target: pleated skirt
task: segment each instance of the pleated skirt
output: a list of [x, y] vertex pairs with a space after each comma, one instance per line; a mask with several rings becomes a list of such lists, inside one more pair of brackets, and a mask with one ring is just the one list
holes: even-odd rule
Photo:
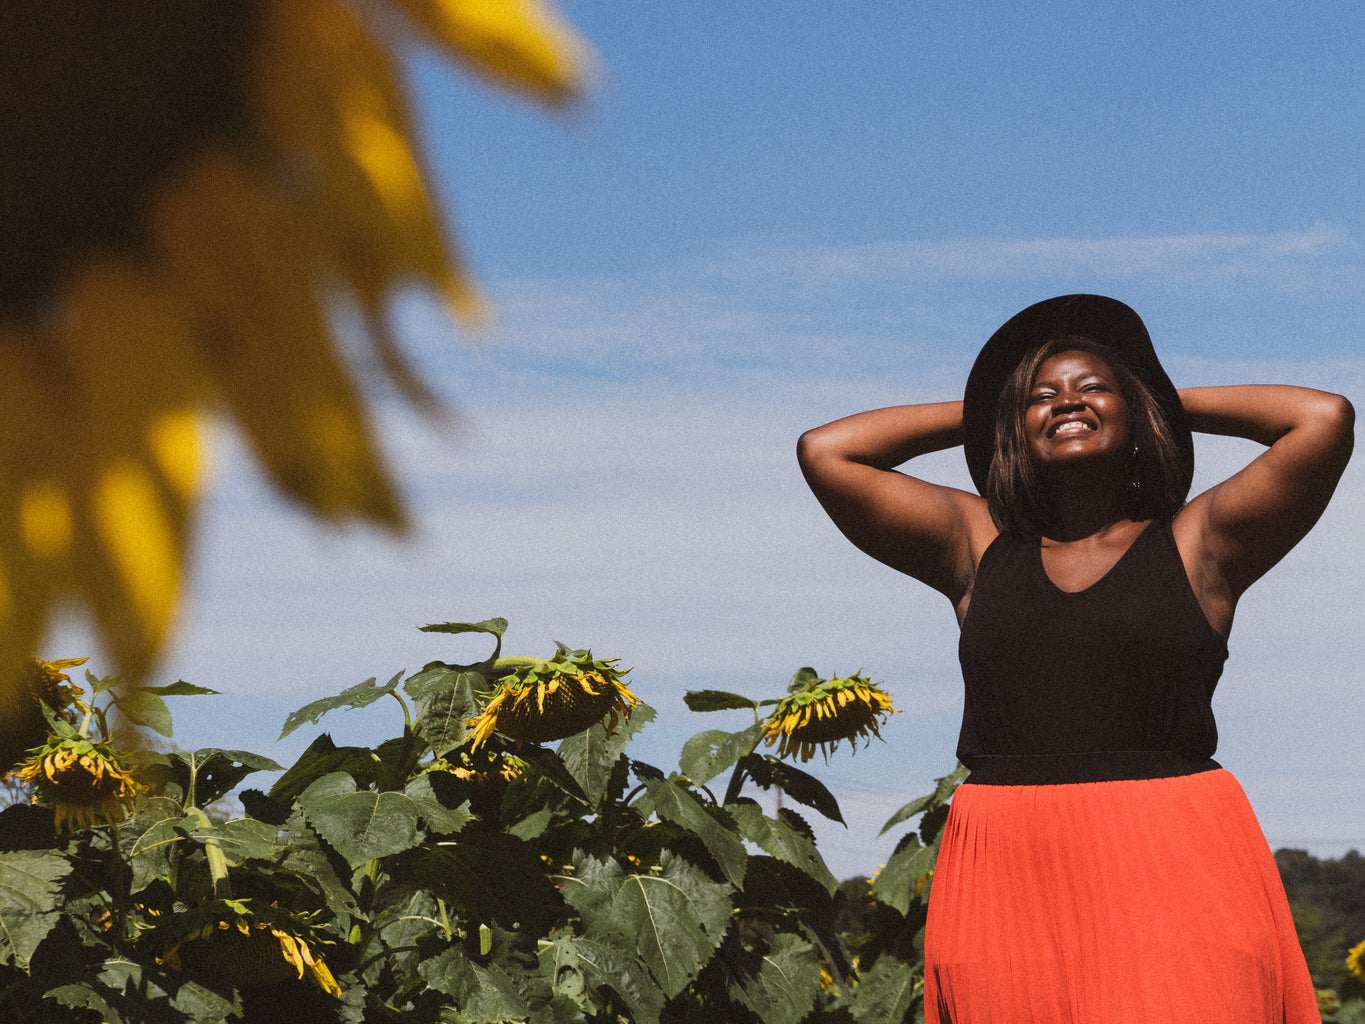
[[1217, 769], [1172, 778], [1038, 785], [961, 785], [953, 799], [931, 888], [926, 936], [925, 1021], [932, 1024], [1321, 1024], [1316, 998], [1274, 860], [1245, 794], [1231, 773]]

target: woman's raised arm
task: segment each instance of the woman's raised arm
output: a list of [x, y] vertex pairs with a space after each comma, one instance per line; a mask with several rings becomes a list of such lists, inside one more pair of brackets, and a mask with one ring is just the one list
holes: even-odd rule
[[809, 485], [832, 520], [850, 541], [867, 554], [939, 590], [958, 606], [970, 589], [976, 561], [996, 532], [983, 499], [976, 495], [895, 472], [894, 467], [921, 455], [962, 444], [962, 407], [960, 401], [891, 407], [853, 415], [805, 432], [798, 443], [798, 459]]
[[1179, 527], [1194, 544], [1198, 569], [1203, 572], [1206, 586], [1226, 588], [1221, 598], [1229, 603], [1226, 622], [1230, 623], [1231, 606], [1250, 585], [1281, 559], [1316, 523], [1331, 497], [1352, 452], [1354, 412], [1350, 402], [1340, 395], [1288, 385], [1243, 385], [1184, 389], [1179, 393], [1193, 431], [1243, 437], [1269, 447], [1238, 473], [1195, 498], [1177, 517]]

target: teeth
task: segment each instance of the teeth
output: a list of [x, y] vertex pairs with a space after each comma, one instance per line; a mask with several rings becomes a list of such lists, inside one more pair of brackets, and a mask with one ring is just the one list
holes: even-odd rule
[[1057, 426], [1053, 431], [1053, 436], [1089, 431], [1095, 428], [1083, 421], [1068, 421]]

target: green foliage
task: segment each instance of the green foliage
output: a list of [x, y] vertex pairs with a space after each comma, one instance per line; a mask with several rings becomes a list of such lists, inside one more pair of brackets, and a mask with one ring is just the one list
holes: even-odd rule
[[[842, 823], [838, 800], [815, 776], [756, 749], [764, 734], [757, 722], [704, 732], [685, 743], [677, 772], [631, 759], [629, 744], [654, 716], [644, 705], [610, 732], [603, 722], [550, 746], [515, 743], [498, 735], [471, 751], [467, 728], [500, 665], [505, 620], [425, 626], [428, 632], [488, 634], [496, 639], [490, 659], [464, 667], [435, 663], [381, 685], [374, 678], [291, 713], [285, 734], [338, 710], [392, 698], [401, 708], [401, 733], [369, 747], [338, 747], [322, 733], [268, 789], [240, 793], [244, 815], [221, 821], [203, 810], [256, 772], [282, 768], [251, 752], [211, 749], [144, 756], [138, 777], [148, 788], [117, 833], [106, 825], [59, 838], [47, 808], [15, 805], [0, 813], [0, 1019], [18, 1024], [43, 1021], [178, 1022], [276, 1020], [616, 1024], [913, 1022], [923, 994], [922, 939], [927, 893], [946, 805], [961, 775], [954, 772], [900, 812], [888, 828], [918, 819], [871, 888], [840, 887], [823, 861], [807, 821], [791, 804]], [[225, 975], [233, 934], [263, 936], [266, 951], [303, 944], [319, 967], [273, 982], [260, 967]], [[118, 706], [125, 715], [170, 731], [163, 698], [206, 692], [179, 682]], [[703, 689], [687, 696], [695, 711], [757, 714], [774, 702]], [[771, 815], [754, 796], [779, 790], [786, 805]], [[190, 954], [216, 941], [210, 973]]]

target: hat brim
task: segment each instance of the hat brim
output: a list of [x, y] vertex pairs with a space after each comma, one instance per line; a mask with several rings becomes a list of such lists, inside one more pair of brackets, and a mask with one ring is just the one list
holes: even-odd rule
[[994, 446], [999, 398], [1006, 382], [1019, 363], [1040, 344], [1062, 335], [1080, 335], [1112, 349], [1150, 387], [1171, 426], [1181, 456], [1182, 496], [1187, 494], [1192, 481], [1194, 461], [1193, 440], [1178, 393], [1160, 363], [1144, 323], [1135, 311], [1120, 301], [1100, 295], [1074, 294], [1051, 298], [1027, 307], [1002, 325], [983, 346], [968, 377], [963, 401], [963, 426], [964, 448], [970, 474], [979, 493], [985, 495]]

